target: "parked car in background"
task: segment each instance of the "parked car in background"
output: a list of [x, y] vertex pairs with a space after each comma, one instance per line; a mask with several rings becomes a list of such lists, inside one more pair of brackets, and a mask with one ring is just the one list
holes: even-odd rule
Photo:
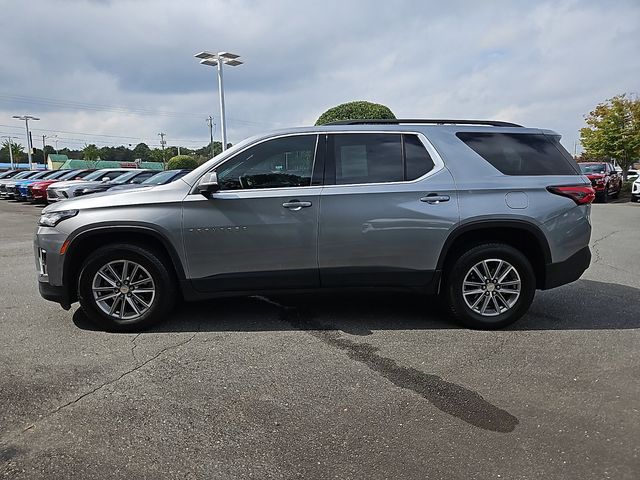
[[579, 164], [582, 173], [588, 177], [596, 193], [596, 200], [602, 202], [607, 202], [610, 197], [617, 198], [622, 188], [622, 176], [616, 170], [612, 164], [607, 162], [583, 162]]
[[170, 170], [162, 171], [138, 184], [132, 183], [115, 186], [109, 189], [109, 192], [114, 192], [124, 190], [147, 188], [158, 185], [164, 185], [172, 182], [182, 177], [192, 170], [184, 169], [177, 169], [175, 170]]
[[639, 176], [639, 171], [634, 169], [631, 169], [627, 171], [627, 179], [628, 181], [632, 181], [638, 178]]
[[46, 197], [46, 191], [49, 186], [60, 181], [75, 180], [80, 180], [96, 170], [94, 169], [81, 169], [79, 170], [73, 170], [67, 171], [67, 173], [58, 178], [54, 179], [37, 180], [28, 187], [27, 199], [35, 203], [48, 203]]
[[640, 200], [640, 177], [638, 177], [634, 182], [632, 185], [631, 196], [631, 201], [634, 202], [639, 202]]
[[128, 172], [121, 175], [112, 180], [93, 184], [86, 187], [76, 194], [76, 196], [80, 196], [103, 192], [107, 191], [116, 186], [131, 184], [139, 184], [160, 172], [157, 170], [150, 170], [142, 169]]
[[9, 179], [13, 177], [19, 173], [23, 172], [25, 170], [7, 170], [1, 173], [0, 174], [0, 179]]
[[26, 201], [28, 197], [29, 191], [29, 187], [36, 182], [43, 180], [53, 180], [60, 179], [67, 175], [71, 170], [55, 170], [49, 171], [48, 175], [45, 175], [39, 178], [33, 177], [29, 179], [22, 180], [16, 183], [14, 187], [15, 189], [15, 193], [14, 198], [18, 201]]
[[54, 170], [44, 170], [42, 171], [38, 171], [33, 175], [26, 178], [22, 178], [18, 179], [17, 176], [13, 179], [9, 181], [5, 184], [5, 190], [6, 198], [11, 199], [19, 199], [19, 195], [18, 186], [21, 182], [29, 180], [42, 179], [46, 178], [58, 172]]
[[81, 180], [74, 180], [56, 183], [47, 187], [47, 201], [52, 203], [74, 197], [85, 188], [95, 185], [98, 182], [106, 182], [114, 179], [127, 172], [135, 171], [137, 169], [125, 168], [110, 168], [97, 170], [88, 175]]
[[30, 170], [26, 170], [28, 171], [23, 171], [9, 178], [0, 179], [0, 198], [5, 198], [3, 199], [9, 198], [6, 187], [9, 184], [13, 185], [16, 180], [24, 179], [29, 178], [41, 172], [42, 171]]
[[342, 288], [399, 289], [442, 296], [452, 315], [467, 326], [486, 329], [506, 326], [526, 313], [538, 289], [549, 289], [577, 280], [590, 264], [590, 205], [596, 193], [568, 152], [561, 146], [558, 133], [501, 122], [458, 120], [378, 120], [289, 129], [254, 137], [234, 145], [177, 181], [138, 191], [122, 191], [67, 200], [44, 208], [35, 237], [35, 256], [40, 294], [68, 309], [78, 300], [90, 321], [108, 330], [128, 331], [146, 328], [168, 315], [178, 299], [194, 300], [228, 295]]

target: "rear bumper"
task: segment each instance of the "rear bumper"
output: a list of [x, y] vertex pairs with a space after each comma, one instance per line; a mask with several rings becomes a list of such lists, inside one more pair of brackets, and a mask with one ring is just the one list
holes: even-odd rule
[[545, 270], [545, 281], [542, 289], [548, 289], [553, 288], [570, 283], [580, 278], [584, 271], [589, 267], [591, 259], [591, 253], [589, 247], [587, 246], [577, 252], [566, 260], [557, 263], [547, 264]]

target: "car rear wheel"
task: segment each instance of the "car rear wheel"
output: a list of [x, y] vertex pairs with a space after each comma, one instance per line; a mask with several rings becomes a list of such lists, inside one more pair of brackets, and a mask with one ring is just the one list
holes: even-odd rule
[[88, 257], [82, 267], [78, 282], [78, 299], [89, 320], [98, 326], [109, 331], [137, 331], [147, 328], [163, 319], [171, 310], [175, 302], [175, 281], [161, 254], [135, 245], [120, 244], [106, 246], [97, 250]]
[[526, 313], [534, 297], [536, 285], [535, 275], [529, 261], [520, 251], [506, 244], [491, 243], [473, 247], [456, 260], [446, 280], [445, 287], [445, 297], [452, 315], [466, 326], [481, 329], [494, 329], [503, 327], [516, 321]]

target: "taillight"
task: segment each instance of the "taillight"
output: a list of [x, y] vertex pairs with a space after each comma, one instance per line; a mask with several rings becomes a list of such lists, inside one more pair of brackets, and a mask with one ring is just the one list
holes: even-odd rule
[[589, 204], [595, 200], [595, 190], [589, 185], [583, 185], [555, 186], [550, 186], [546, 188], [551, 193], [570, 198], [578, 205], [582, 205]]

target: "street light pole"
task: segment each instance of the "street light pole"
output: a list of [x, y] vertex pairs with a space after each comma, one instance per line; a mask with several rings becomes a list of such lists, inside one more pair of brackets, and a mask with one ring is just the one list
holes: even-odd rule
[[33, 120], [35, 121], [40, 120], [39, 118], [27, 115], [20, 116], [18, 115], [14, 115], [13, 118], [25, 121], [25, 125], [26, 129], [28, 157], [29, 169], [33, 169], [32, 156], [32, 151], [33, 147], [31, 139], [31, 135], [29, 129], [28, 121]]
[[243, 62], [238, 60], [239, 56], [228, 52], [223, 52], [213, 53], [204, 51], [195, 55], [195, 57], [201, 59], [200, 63], [204, 65], [217, 67], [218, 75], [218, 81], [220, 105], [221, 117], [220, 121], [221, 127], [222, 151], [226, 150], [227, 146], [225, 111], [223, 76], [223, 64], [231, 66], [237, 66], [242, 64]]

